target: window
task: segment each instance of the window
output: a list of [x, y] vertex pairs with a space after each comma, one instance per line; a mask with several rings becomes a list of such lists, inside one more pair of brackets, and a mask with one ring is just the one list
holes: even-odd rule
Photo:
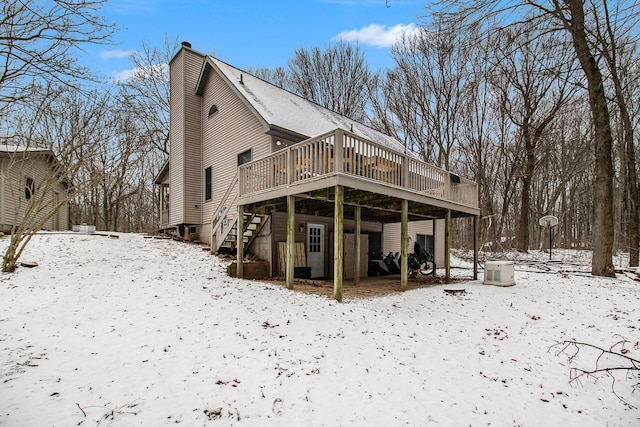
[[25, 182], [25, 196], [26, 200], [30, 200], [30, 199], [35, 192], [35, 184], [34, 179], [30, 177], [26, 177]]
[[205, 200], [211, 200], [212, 196], [212, 167], [207, 167], [205, 170]]
[[238, 166], [250, 162], [252, 159], [252, 151], [250, 150], [245, 151], [245, 152], [238, 154]]
[[321, 252], [321, 237], [320, 232], [321, 234], [322, 229], [318, 227], [309, 227], [308, 232], [309, 230], [309, 237], [308, 235], [309, 240], [308, 251], [311, 253], [317, 253]]
[[424, 250], [432, 255], [434, 255], [434, 236], [432, 235], [428, 235], [418, 234], [417, 233], [416, 240]]

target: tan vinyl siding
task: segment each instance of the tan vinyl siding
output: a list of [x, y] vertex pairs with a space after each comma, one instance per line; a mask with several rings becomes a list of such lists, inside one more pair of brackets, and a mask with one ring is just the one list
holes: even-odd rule
[[[8, 159], [1, 159], [2, 166], [0, 168], [0, 201], [2, 205], [0, 212], [0, 229], [7, 233], [13, 225], [22, 223], [29, 201], [25, 198], [25, 181], [27, 177], [32, 178], [34, 183], [36, 192], [32, 197], [32, 201], [38, 203], [39, 211], [43, 216], [51, 213], [54, 189], [60, 193], [60, 200], [67, 198], [64, 184], [53, 182], [49, 175], [50, 171], [50, 164], [46, 158], [38, 156], [32, 159], [18, 159], [13, 161]], [[55, 226], [53, 217], [45, 221], [41, 228], [47, 230], [68, 230], [69, 215], [67, 202], [58, 209], [58, 227]], [[36, 222], [38, 217], [31, 219]], [[41, 191], [47, 191], [43, 195]]]
[[170, 225], [185, 224], [197, 224], [201, 222], [201, 195], [200, 188], [202, 179], [200, 174], [201, 154], [200, 98], [195, 94], [195, 88], [202, 65], [202, 56], [188, 49], [182, 49], [171, 62], [170, 67], [171, 76], [170, 95], [170, 138], [171, 142], [170, 161]]
[[170, 65], [170, 167], [170, 194], [169, 198], [170, 210], [169, 224], [176, 225], [184, 222], [184, 204], [183, 200], [184, 194], [184, 125], [184, 75], [183, 70], [184, 54], [184, 50], [181, 50], [172, 61]]
[[52, 229], [60, 230], [60, 231], [69, 229], [70, 223], [69, 210], [68, 195], [66, 194], [66, 190], [62, 184], [59, 184], [55, 191], [58, 193], [61, 201], [66, 200], [60, 207], [58, 211], [58, 221], [57, 228], [55, 222], [55, 218], [52, 218]]
[[[389, 223], [384, 225], [382, 248], [384, 254], [391, 252], [400, 252], [400, 239], [401, 223]], [[421, 221], [411, 221], [408, 226], [410, 240], [409, 245], [409, 252], [413, 252], [413, 244], [415, 243], [417, 234], [433, 235], [433, 220], [425, 220]], [[436, 220], [435, 241], [434, 240], [435, 250], [436, 264], [439, 268], [444, 266], [444, 220]]]
[[185, 174], [185, 223], [192, 224], [200, 224], [202, 220], [202, 206], [203, 194], [201, 190], [203, 183], [203, 172], [201, 171], [202, 159], [201, 101], [195, 92], [196, 86], [204, 58], [188, 50], [185, 50], [185, 84], [184, 88], [185, 96], [184, 162]]
[[27, 176], [32, 177], [36, 186], [41, 183], [42, 175], [34, 171], [34, 162], [30, 160], [7, 160], [6, 163], [5, 184], [5, 223], [10, 227], [15, 224], [17, 225], [21, 223], [28, 203], [25, 197], [25, 180]]
[[[252, 160], [269, 154], [271, 149], [271, 137], [265, 133], [265, 128], [263, 123], [246, 105], [221, 77], [215, 71], [210, 73], [205, 85], [205, 91], [202, 97], [203, 162], [198, 171], [200, 177], [204, 177], [204, 168], [212, 166], [212, 199], [204, 202], [202, 222], [206, 224], [210, 224], [212, 216], [236, 174], [238, 154], [247, 150], [252, 149]], [[228, 209], [228, 217], [231, 219], [236, 217], [236, 208], [235, 204]], [[209, 111], [213, 103], [218, 107], [218, 111], [210, 116]], [[201, 181], [199, 191], [204, 201], [204, 183]], [[208, 241], [209, 235], [201, 232], [200, 238]], [[232, 201], [237, 191], [228, 198]]]
[[6, 208], [5, 191], [6, 180], [5, 175], [5, 160], [0, 158], [0, 231], [4, 231], [5, 223], [6, 225], [5, 212]]

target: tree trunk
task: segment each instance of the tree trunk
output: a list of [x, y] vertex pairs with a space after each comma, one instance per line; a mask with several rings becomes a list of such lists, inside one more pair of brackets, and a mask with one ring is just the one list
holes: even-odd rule
[[[635, 267], [639, 265], [640, 229], [640, 214], [639, 210], [640, 204], [640, 193], [638, 187], [637, 176], [634, 141], [632, 136], [633, 132], [630, 120], [624, 123], [625, 133], [630, 135], [625, 137], [627, 154], [626, 158], [627, 162], [626, 168], [627, 172], [629, 220], [629, 234], [630, 254], [629, 267]], [[627, 111], [627, 119], [629, 118]]]
[[9, 246], [5, 252], [3, 257], [2, 268], [2, 272], [6, 273], [13, 272], [15, 268], [17, 260], [16, 256], [17, 242], [12, 235]]
[[535, 166], [535, 145], [530, 134], [528, 127], [525, 125], [523, 128], [523, 136], [525, 144], [525, 158], [524, 173], [521, 180], [522, 184], [522, 190], [520, 214], [518, 229], [517, 248], [521, 251], [526, 252], [529, 250], [530, 238], [530, 215], [532, 178]]
[[620, 144], [621, 169], [624, 167], [623, 194], [623, 205], [626, 209], [628, 221], [629, 266], [638, 266], [639, 258], [640, 234], [640, 213], [638, 209], [640, 205], [640, 195], [638, 189], [638, 184], [633, 127], [619, 72], [619, 67], [617, 59], [619, 51], [614, 26], [611, 21], [606, 0], [603, 4], [606, 24], [604, 34], [598, 33], [603, 55], [608, 64], [611, 75], [611, 79], [614, 85], [615, 95], [620, 115], [622, 140]]
[[598, 276], [604, 276], [615, 277], [615, 272], [612, 261], [614, 232], [613, 215], [613, 182], [614, 174], [612, 158], [612, 150], [613, 140], [602, 75], [594, 56], [589, 47], [584, 24], [583, 0], [564, 0], [571, 14], [570, 19], [565, 22], [570, 33], [577, 56], [587, 79], [588, 85], [589, 102], [592, 113], [594, 132], [595, 160], [594, 205], [593, 243], [592, 274]]
[[615, 94], [620, 115], [622, 131], [622, 140], [620, 150], [626, 154], [622, 156], [626, 162], [620, 166], [624, 168], [625, 173], [624, 188], [624, 199], [627, 203], [628, 227], [629, 240], [630, 266], [638, 266], [639, 258], [640, 234], [640, 226], [639, 197], [634, 138], [633, 126], [624, 96], [624, 91], [617, 70], [617, 64], [610, 58], [608, 58], [612, 79], [614, 84]]

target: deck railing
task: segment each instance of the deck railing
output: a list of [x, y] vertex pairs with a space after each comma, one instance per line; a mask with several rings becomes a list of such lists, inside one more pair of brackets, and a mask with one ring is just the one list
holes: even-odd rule
[[477, 184], [419, 160], [412, 156], [401, 153], [343, 130], [338, 129], [329, 133], [293, 145], [260, 159], [242, 165], [239, 169], [239, 196], [266, 191], [279, 187], [319, 178], [330, 173], [342, 173], [354, 175], [449, 201], [474, 207], [478, 206]]

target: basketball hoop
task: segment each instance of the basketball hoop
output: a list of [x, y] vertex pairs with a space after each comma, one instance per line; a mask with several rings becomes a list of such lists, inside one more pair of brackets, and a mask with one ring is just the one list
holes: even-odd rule
[[551, 262], [552, 254], [552, 244], [553, 228], [559, 224], [559, 221], [557, 217], [552, 215], [547, 215], [540, 218], [539, 223], [541, 226], [549, 228], [549, 259]]

